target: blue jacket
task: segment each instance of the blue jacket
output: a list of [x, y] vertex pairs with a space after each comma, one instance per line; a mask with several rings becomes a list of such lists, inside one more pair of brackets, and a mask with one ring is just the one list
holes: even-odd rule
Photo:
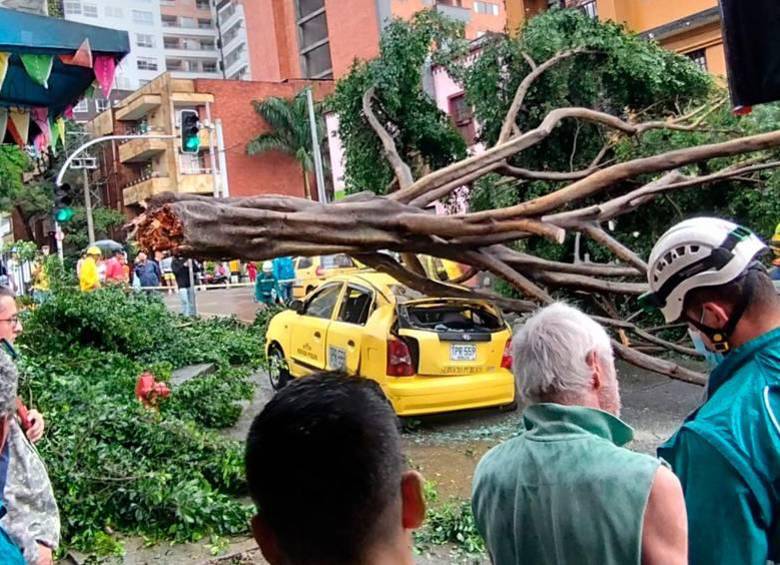
[[273, 261], [273, 273], [277, 281], [290, 281], [296, 278], [294, 264], [292, 258], [288, 256], [275, 258]]
[[135, 273], [138, 277], [142, 286], [145, 287], [159, 286], [160, 284], [161, 275], [160, 268], [156, 261], [148, 260], [143, 264], [139, 264], [135, 266]]
[[691, 565], [765, 565], [768, 558], [777, 558], [780, 538], [777, 534], [780, 509], [780, 329], [776, 329], [748, 342], [730, 353], [710, 375], [705, 403], [688, 417], [679, 431], [658, 450], [658, 454], [669, 463], [681, 481], [685, 495], [689, 525], [689, 553]]

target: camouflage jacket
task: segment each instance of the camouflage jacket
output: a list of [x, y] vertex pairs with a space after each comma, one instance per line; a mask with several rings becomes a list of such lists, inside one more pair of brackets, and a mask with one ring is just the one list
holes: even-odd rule
[[46, 468], [37, 451], [25, 435], [15, 418], [11, 418], [9, 424], [9, 466], [3, 498], [8, 512], [0, 523], [15, 543], [22, 549], [27, 564], [37, 564], [39, 543], [55, 549], [60, 542], [60, 521], [58, 509]]

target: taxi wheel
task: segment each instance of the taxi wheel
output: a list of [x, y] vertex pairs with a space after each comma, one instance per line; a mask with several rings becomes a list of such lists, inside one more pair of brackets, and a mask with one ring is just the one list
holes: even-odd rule
[[275, 391], [277, 391], [284, 387], [291, 379], [291, 378], [284, 354], [280, 347], [273, 345], [269, 351], [268, 360], [268, 372], [270, 384]]
[[515, 390], [514, 399], [511, 403], [504, 405], [499, 408], [502, 412], [513, 412], [517, 410], [519, 405], [518, 399], [519, 395], [517, 384], [515, 382]]

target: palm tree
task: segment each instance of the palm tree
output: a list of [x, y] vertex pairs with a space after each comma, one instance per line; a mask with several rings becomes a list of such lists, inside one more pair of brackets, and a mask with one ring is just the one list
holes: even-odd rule
[[[252, 102], [255, 110], [270, 127], [271, 131], [261, 134], [250, 141], [247, 146], [247, 154], [252, 155], [264, 153], [268, 151], [279, 151], [292, 155], [299, 163], [301, 167], [306, 198], [312, 199], [309, 174], [314, 168], [314, 161], [309, 117], [305, 93], [300, 93], [293, 98], [270, 97], [263, 100]], [[318, 137], [321, 142], [325, 140], [324, 134], [325, 130], [324, 121], [320, 110], [321, 104], [315, 104], [315, 110]]]

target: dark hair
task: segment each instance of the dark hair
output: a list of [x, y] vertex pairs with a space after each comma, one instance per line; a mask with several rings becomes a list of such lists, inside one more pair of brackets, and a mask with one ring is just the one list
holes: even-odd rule
[[375, 382], [359, 377], [349, 377], [339, 373], [321, 373], [293, 381], [278, 393], [254, 420], [247, 439], [245, 461], [249, 491], [263, 518], [276, 536], [280, 547], [292, 563], [347, 564], [359, 562], [372, 539], [384, 531], [381, 522], [386, 509], [399, 497], [404, 461], [401, 453], [398, 421], [392, 408]]
[[763, 268], [757, 267], [750, 269], [742, 276], [735, 280], [724, 285], [696, 288], [687, 293], [684, 302], [684, 309], [697, 309], [707, 302], [719, 302], [733, 309], [742, 301], [743, 297], [747, 297], [746, 315], [751, 315], [758, 311], [762, 312], [765, 308], [770, 307], [778, 301], [777, 292], [771, 279]]

